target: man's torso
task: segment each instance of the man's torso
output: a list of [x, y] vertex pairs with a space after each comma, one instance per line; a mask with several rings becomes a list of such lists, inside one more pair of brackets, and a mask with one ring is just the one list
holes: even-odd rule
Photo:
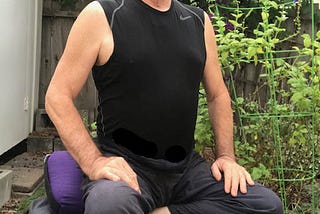
[[205, 48], [203, 32], [203, 16], [202, 11], [182, 4], [174, 0], [169, 10], [164, 12], [158, 11], [139, 0], [107, 0], [100, 2], [104, 9], [113, 35], [114, 50], [108, 62], [101, 66], [94, 67], [93, 75], [99, 94], [98, 132], [100, 137], [111, 135], [115, 140], [130, 147], [143, 155], [155, 158], [174, 159], [183, 158], [184, 153], [189, 153], [193, 147], [193, 137], [196, 118], [199, 86], [202, 76], [205, 59]]

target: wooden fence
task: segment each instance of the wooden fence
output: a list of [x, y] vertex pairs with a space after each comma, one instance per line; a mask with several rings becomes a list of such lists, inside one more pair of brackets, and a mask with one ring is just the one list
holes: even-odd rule
[[[78, 14], [91, 0], [69, 0], [76, 3], [71, 5], [61, 5], [62, 0], [44, 0], [43, 9], [42, 47], [40, 79], [39, 108], [44, 108], [44, 97], [49, 83], [56, 66], [61, 56], [71, 27]], [[242, 70], [237, 71], [234, 75], [236, 82], [236, 91], [239, 96], [248, 96], [259, 84], [259, 68], [251, 65], [245, 65]], [[88, 110], [89, 114], [89, 123], [95, 120], [95, 110], [97, 103], [97, 95], [91, 75], [87, 82], [77, 98], [75, 103], [77, 108], [80, 109]], [[310, 14], [302, 14], [302, 18], [301, 33], [311, 33], [311, 19]], [[265, 103], [268, 99], [269, 95], [267, 87], [265, 89], [260, 91], [259, 96], [261, 103]], [[288, 43], [288, 48], [302, 43], [302, 39], [297, 39]], [[316, 31], [320, 30], [319, 23], [315, 27]], [[293, 25], [287, 27], [288, 30], [292, 29]]]
[[[63, 52], [68, 35], [72, 25], [79, 13], [91, 0], [86, 0], [76, 1], [77, 3], [71, 6], [61, 4], [62, 1], [58, 0], [44, 0], [43, 5], [42, 37], [41, 58], [39, 92], [39, 108], [44, 108], [45, 96], [48, 86], [57, 64]], [[89, 122], [92, 122], [95, 118], [95, 110], [97, 103], [97, 98], [95, 87], [91, 75], [79, 94], [75, 102], [76, 107], [80, 110], [87, 110]]]

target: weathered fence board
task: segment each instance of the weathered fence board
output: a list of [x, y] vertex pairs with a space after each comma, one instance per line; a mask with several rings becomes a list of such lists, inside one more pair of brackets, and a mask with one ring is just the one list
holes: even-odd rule
[[[49, 0], [44, 0], [43, 7], [42, 39], [42, 51], [40, 73], [39, 107], [40, 108], [44, 108], [45, 102], [45, 94], [56, 66], [63, 52], [67, 39], [70, 30], [74, 21], [82, 8], [91, 1], [78, 1], [74, 8], [70, 12], [68, 7], [64, 8], [59, 3], [59, 1]], [[91, 76], [89, 76], [88, 80], [79, 94], [75, 102], [76, 107], [80, 110], [88, 110], [89, 115], [88, 122], [92, 122], [95, 116], [96, 98], [96, 92], [93, 81]]]

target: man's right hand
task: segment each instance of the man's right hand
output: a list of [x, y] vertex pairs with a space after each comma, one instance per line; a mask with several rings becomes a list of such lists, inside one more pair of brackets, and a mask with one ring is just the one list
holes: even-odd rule
[[100, 157], [96, 159], [93, 163], [91, 167], [90, 173], [88, 175], [90, 180], [107, 179], [114, 181], [122, 181], [126, 182], [129, 186], [138, 192], [141, 193], [138, 182], [136, 173], [132, 169], [124, 158], [115, 156], [113, 157]]

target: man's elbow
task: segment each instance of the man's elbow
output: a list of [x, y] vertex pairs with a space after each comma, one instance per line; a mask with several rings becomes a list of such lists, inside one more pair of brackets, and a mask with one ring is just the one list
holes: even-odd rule
[[62, 105], [63, 101], [63, 97], [65, 97], [61, 92], [61, 90], [59, 90], [51, 86], [50, 85], [46, 93], [45, 98], [45, 108], [48, 114], [50, 115], [50, 112], [58, 107], [60, 107]]
[[207, 93], [206, 100], [207, 98], [207, 103], [212, 103], [216, 101], [218, 101], [222, 99], [227, 102], [230, 102], [231, 104], [231, 99], [229, 93], [227, 89], [223, 90], [222, 90], [218, 93]]
[[62, 111], [67, 109], [74, 105], [73, 103], [74, 99], [72, 95], [73, 94], [69, 92], [69, 90], [62, 88], [61, 87], [57, 88], [53, 86], [51, 87], [49, 86], [45, 96], [45, 108], [49, 116], [53, 111], [58, 111], [56, 110], [61, 109]]
[[55, 105], [54, 103], [56, 103], [54, 94], [52, 93], [50, 89], [48, 89], [45, 96], [45, 109], [49, 116], [50, 116], [51, 112]]

